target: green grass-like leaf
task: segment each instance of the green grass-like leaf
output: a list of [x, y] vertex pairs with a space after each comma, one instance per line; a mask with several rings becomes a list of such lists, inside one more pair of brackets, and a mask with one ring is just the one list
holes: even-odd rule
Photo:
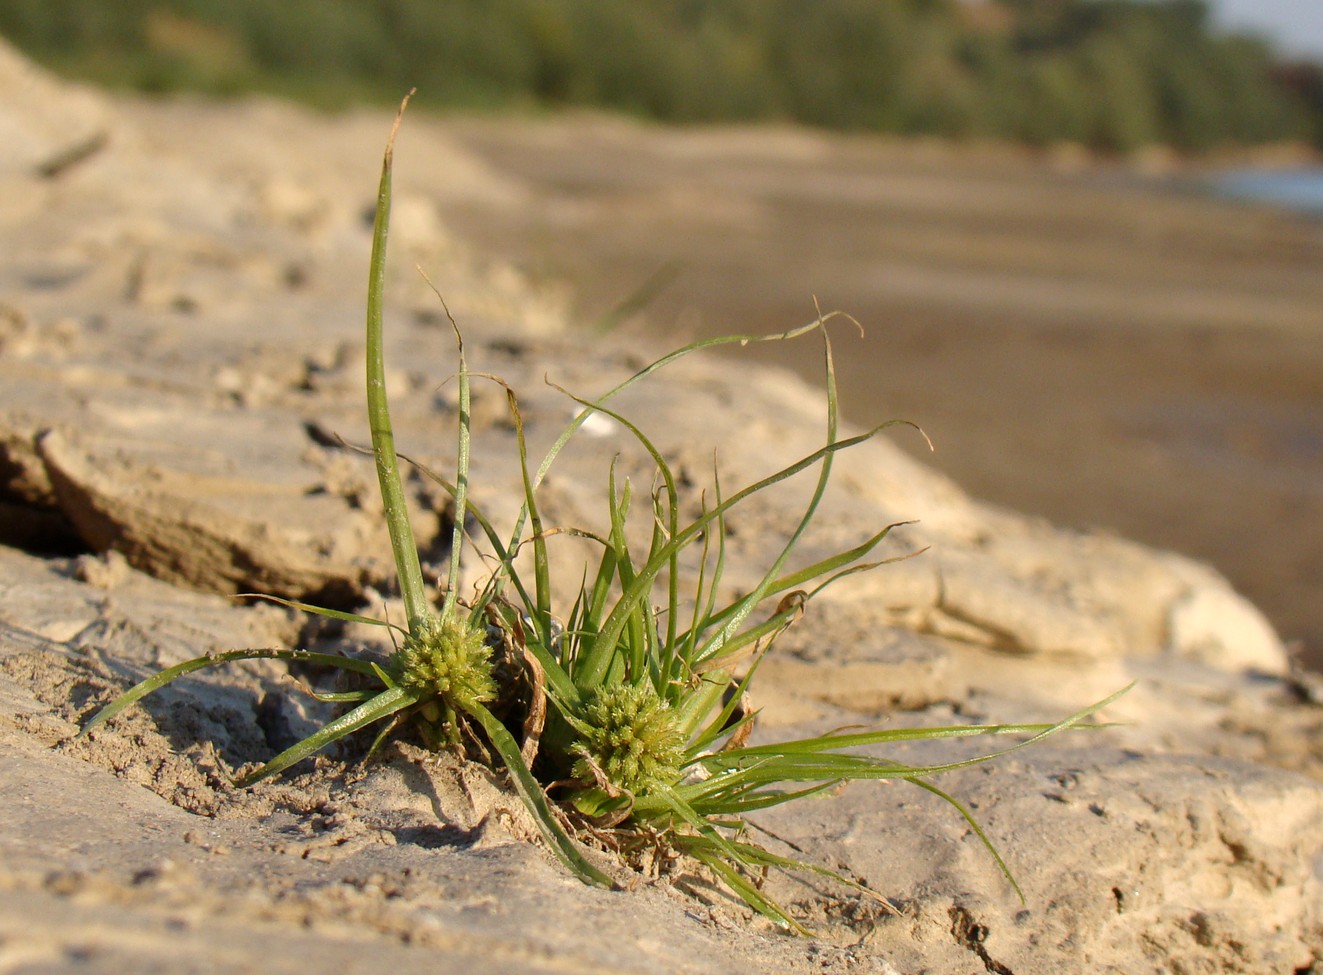
[[236, 780], [236, 786], [245, 787], [281, 772], [339, 739], [418, 703], [420, 699], [418, 695], [400, 687], [391, 687], [373, 696], [347, 713], [325, 725], [316, 732], [280, 753], [255, 771]]
[[85, 734], [101, 724], [111, 719], [142, 698], [181, 677], [204, 668], [240, 660], [277, 659], [293, 662], [308, 662], [353, 671], [371, 676], [373, 672], [371, 663], [352, 658], [303, 650], [269, 649], [260, 648], [228, 651], [204, 655], [167, 668], [142, 681], [94, 714], [83, 727], [81, 733]]
[[410, 628], [429, 612], [419, 558], [410, 523], [400, 475], [385, 385], [383, 342], [383, 315], [387, 244], [392, 198], [392, 170], [394, 143], [411, 91], [401, 105], [390, 134], [384, 155], [376, 205], [367, 297], [366, 328], [366, 369], [368, 418], [384, 512]]

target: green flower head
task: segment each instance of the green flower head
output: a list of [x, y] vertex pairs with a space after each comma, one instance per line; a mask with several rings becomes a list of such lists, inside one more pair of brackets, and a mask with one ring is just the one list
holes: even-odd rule
[[473, 626], [466, 621], [452, 616], [429, 616], [404, 641], [395, 658], [400, 683], [407, 689], [443, 699], [461, 710], [467, 710], [470, 705], [494, 700], [497, 692], [491, 656], [484, 631]]
[[595, 779], [594, 766], [613, 786], [634, 794], [641, 794], [659, 786], [671, 785], [678, 779], [683, 761], [685, 741], [668, 703], [659, 696], [650, 683], [618, 684], [599, 689], [581, 709], [576, 726], [582, 735], [576, 749], [583, 756], [574, 767], [575, 777], [585, 780]]

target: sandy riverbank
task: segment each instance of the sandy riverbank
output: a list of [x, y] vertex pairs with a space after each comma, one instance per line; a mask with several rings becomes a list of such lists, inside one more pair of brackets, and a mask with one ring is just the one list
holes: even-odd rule
[[[380, 971], [689, 973], [1212, 972], [1314, 971], [1323, 961], [1323, 796], [1318, 682], [1297, 673], [1262, 614], [1212, 569], [1183, 555], [989, 506], [881, 437], [844, 451], [796, 558], [811, 563], [901, 519], [883, 554], [924, 553], [846, 578], [816, 595], [757, 671], [757, 741], [782, 740], [861, 725], [891, 728], [1056, 719], [1133, 683], [1101, 716], [1119, 725], [1057, 736], [938, 781], [970, 809], [1021, 881], [1022, 902], [963, 817], [905, 782], [867, 782], [758, 814], [756, 839], [870, 885], [881, 898], [810, 875], [766, 877], [764, 889], [815, 931], [792, 939], [739, 906], [701, 864], [678, 856], [644, 875], [618, 862], [595, 829], [581, 835], [620, 889], [588, 888], [565, 873], [538, 840], [501, 771], [402, 738], [361, 762], [365, 741], [243, 790], [232, 779], [332, 716], [273, 661], [207, 670], [175, 682], [85, 736], [78, 733], [97, 706], [161, 666], [234, 648], [299, 646], [355, 655], [390, 652], [379, 627], [311, 625], [303, 613], [233, 599], [236, 590], [331, 601], [400, 620], [370, 460], [343, 447], [366, 439], [361, 351], [368, 222], [389, 112], [324, 117], [277, 102], [148, 104], [64, 86], [0, 48], [0, 227], [0, 468], [5, 485], [0, 553], [0, 968], [49, 972]], [[1071, 251], [1133, 219], [1117, 206], [1056, 210], [1060, 239], [1032, 251], [1039, 317], [1002, 309], [993, 282], [1016, 253], [1003, 213], [1025, 210], [1023, 169], [933, 176], [923, 148], [901, 147], [909, 169], [874, 185], [875, 159], [778, 220], [778, 192], [748, 200], [760, 169], [747, 159], [730, 170], [730, 190], [627, 193], [617, 216], [573, 199], [542, 211], [538, 185], [484, 160], [484, 129], [417, 115], [400, 135], [387, 305], [388, 384], [400, 447], [436, 470], [450, 471], [457, 414], [450, 329], [412, 264], [426, 268], [464, 328], [469, 363], [511, 382], [536, 456], [577, 409], [545, 377], [592, 397], [671, 345], [650, 334], [697, 318], [656, 305], [651, 332], [595, 341], [552, 291], [532, 285], [492, 251], [476, 254], [461, 219], [488, 225], [549, 212], [563, 223], [541, 254], [568, 261], [576, 220], [602, 231], [598, 262], [628, 252], [604, 231], [643, 235], [626, 216], [649, 200], [659, 247], [727, 285], [833, 199], [905, 196], [913, 242], [941, 211], [956, 223], [992, 205], [986, 240], [959, 265], [987, 263], [980, 287], [961, 286], [937, 257], [861, 261], [849, 281], [889, 266], [877, 290], [899, 302], [877, 343], [898, 353], [880, 411], [908, 413], [932, 428], [945, 455], [1013, 453], [1049, 437], [1059, 468], [1100, 450], [1116, 414], [1085, 409], [1109, 400], [1059, 367], [1043, 368], [1060, 391], [999, 440], [950, 409], [927, 373], [947, 345], [959, 345], [965, 403], [1023, 394], [1035, 371], [992, 362], [1019, 326], [1028, 349], [1109, 335], [1084, 313], [1072, 329], [1059, 316], [1143, 297], [1132, 330], [1113, 334], [1113, 359], [1140, 377], [1161, 371], [1141, 337], [1180, 335], [1181, 314], [1236, 316], [1256, 301], [1242, 279], [1175, 289], [1153, 261], [1157, 284], [1141, 288], [1143, 261], [1116, 250], [1130, 288], [1094, 285]], [[682, 507], [701, 510], [716, 450], [724, 489], [750, 484], [822, 446], [823, 392], [780, 367], [699, 356], [674, 365], [617, 400], [675, 467]], [[783, 187], [786, 162], [821, 170], [823, 141], [804, 133], [663, 135], [607, 123], [601, 152], [576, 124], [510, 128], [546, 166], [571, 134], [562, 189], [572, 189], [584, 159], [610, 160], [612, 139], [675, 165], [782, 154], [764, 182]], [[652, 459], [620, 425], [585, 428], [538, 491], [545, 522], [605, 533], [607, 471], [655, 485]], [[813, 486], [794, 478], [745, 502], [728, 517], [724, 587], [747, 593], [780, 552]], [[501, 387], [476, 384], [471, 498], [506, 527], [524, 495], [517, 439]], [[792, 270], [818, 253], [822, 282], [858, 248], [826, 231], [758, 287], [778, 328], [805, 319]], [[440, 579], [449, 532], [446, 493], [420, 476], [407, 490], [427, 571]], [[567, 532], [553, 537], [561, 616], [595, 543]], [[891, 761], [955, 761], [971, 741], [896, 742], [874, 753]], [[1271, 219], [1252, 216], [1241, 249], [1256, 281], [1284, 278], [1282, 256], [1254, 263]], [[843, 370], [880, 374], [854, 338], [836, 336]], [[1308, 288], [1298, 279], [1277, 299], [1282, 316], [1309, 316]], [[1280, 374], [1291, 358], [1258, 341], [1240, 355]], [[987, 329], [957, 328], [931, 310], [969, 307]], [[471, 550], [460, 585], [465, 593], [490, 565]], [[1233, 322], [1212, 328], [1209, 349], [1244, 333]], [[845, 392], [861, 415], [869, 387]], [[1211, 230], [1187, 245], [1224, 247]], [[632, 529], [652, 536], [644, 504]], [[610, 172], [646, 173], [646, 159]]]
[[[521, 190], [517, 197], [447, 200], [442, 212], [468, 240], [550, 279], [573, 282], [586, 320], [602, 316], [658, 272], [673, 266], [673, 278], [648, 308], [641, 327], [664, 335], [774, 331], [812, 316], [812, 295], [864, 322], [868, 340], [842, 344], [844, 409], [860, 423], [896, 415], [914, 419], [934, 437], [937, 453], [901, 436], [898, 442], [982, 497], [1068, 525], [1100, 527], [1210, 560], [1262, 608], [1315, 666], [1323, 664], [1323, 231], [1307, 218], [1194, 194], [1188, 180], [1105, 163], [1058, 159], [1005, 148], [976, 149], [778, 130], [669, 131], [612, 120], [581, 118], [538, 122], [458, 121], [447, 126], [452, 137]], [[757, 354], [814, 371], [796, 352], [764, 347]]]

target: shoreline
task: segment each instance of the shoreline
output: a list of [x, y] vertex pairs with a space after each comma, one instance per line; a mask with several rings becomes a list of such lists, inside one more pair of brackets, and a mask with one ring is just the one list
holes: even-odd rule
[[[1323, 577], [1323, 454], [1308, 446], [1322, 439], [1323, 287], [1317, 280], [1323, 241], [1315, 221], [1279, 209], [1172, 189], [1168, 177], [1098, 165], [1067, 169], [1021, 152], [959, 153], [950, 147], [793, 130], [680, 130], [582, 117], [529, 123], [448, 119], [437, 124], [522, 194], [517, 207], [442, 200], [441, 216], [484, 253], [514, 261], [535, 279], [573, 287], [582, 321], [594, 322], [675, 260], [679, 273], [631, 326], [669, 343], [701, 335], [782, 330], [812, 317], [812, 296], [863, 321], [871, 351], [841, 353], [843, 410], [858, 422], [900, 415], [920, 423], [937, 442], [937, 454], [897, 441], [979, 497], [1067, 525], [1098, 527], [1210, 561], [1269, 614], [1286, 640], [1301, 640], [1306, 661], [1323, 667], [1323, 619], [1313, 581]], [[813, 376], [813, 367], [764, 347], [754, 353]]]

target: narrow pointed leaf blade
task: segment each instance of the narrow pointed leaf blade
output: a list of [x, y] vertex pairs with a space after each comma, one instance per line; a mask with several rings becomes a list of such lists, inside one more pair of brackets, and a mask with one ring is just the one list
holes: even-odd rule
[[418, 702], [419, 698], [417, 694], [399, 687], [393, 687], [383, 691], [364, 703], [324, 726], [318, 731], [282, 752], [258, 769], [236, 780], [236, 786], [245, 787], [279, 773], [335, 741]]
[[240, 660], [275, 659], [315, 663], [371, 675], [373, 671], [371, 662], [353, 658], [301, 650], [289, 650], [270, 648], [255, 648], [213, 653], [191, 659], [165, 669], [142, 681], [99, 710], [84, 726], [80, 734], [84, 734], [118, 714], [147, 695], [190, 673], [209, 667]]
[[614, 881], [586, 858], [556, 819], [539, 784], [525, 764], [518, 745], [511, 734], [491, 712], [482, 705], [477, 705], [467, 712], [479, 722], [508, 769], [514, 787], [533, 817], [544, 837], [558, 858], [581, 880], [592, 885], [610, 888], [615, 886]]

